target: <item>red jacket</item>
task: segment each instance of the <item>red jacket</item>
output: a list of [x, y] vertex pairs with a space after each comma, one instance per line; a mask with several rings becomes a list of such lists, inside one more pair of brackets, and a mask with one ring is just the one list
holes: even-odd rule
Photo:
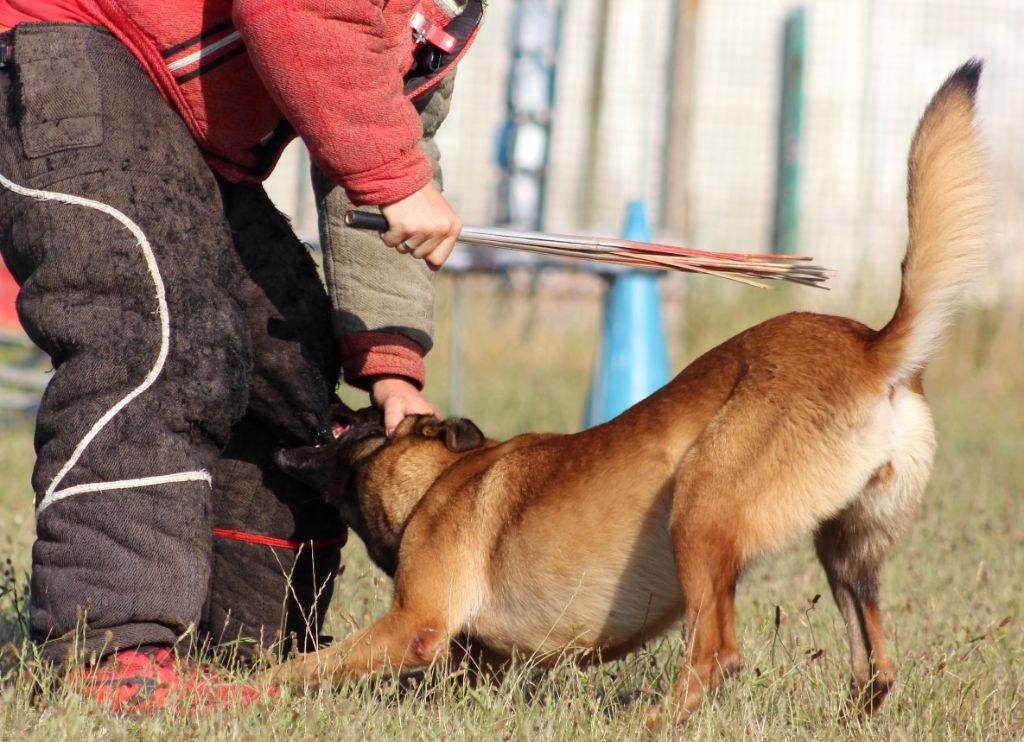
[[[297, 129], [320, 169], [343, 187], [355, 203], [382, 204], [394, 202], [416, 191], [431, 179], [431, 166], [418, 147], [421, 131], [420, 119], [409, 100], [427, 92], [457, 65], [473, 40], [482, 14], [481, 0], [474, 0], [452, 21], [435, 0], [85, 0], [0, 0], [0, 26], [9, 27], [25, 21], [73, 21], [104, 25], [140, 59], [165, 99], [179, 111], [214, 169], [231, 181], [265, 179]], [[422, 349], [409, 339], [386, 333], [359, 333], [341, 340], [348, 381], [381, 374], [400, 374], [423, 384]], [[417, 10], [452, 34], [458, 43], [438, 69], [429, 72], [412, 69], [417, 46], [409, 23]]]
[[[80, 9], [82, 22], [102, 23], [141, 60], [163, 96], [180, 112], [214, 169], [232, 181], [264, 179], [272, 169], [284, 147], [299, 132], [322, 171], [343, 186], [355, 203], [386, 204], [408, 196], [431, 180], [431, 166], [418, 147], [422, 125], [409, 99], [428, 91], [453, 69], [473, 39], [483, 7], [475, 1], [453, 23], [435, 0], [125, 0], [31, 0], [0, 0], [0, 24], [14, 25], [18, 18], [36, 20], [67, 20], [75, 5]], [[440, 69], [428, 77], [407, 81], [417, 48], [409, 22], [416, 11], [452, 30], [459, 42]]]

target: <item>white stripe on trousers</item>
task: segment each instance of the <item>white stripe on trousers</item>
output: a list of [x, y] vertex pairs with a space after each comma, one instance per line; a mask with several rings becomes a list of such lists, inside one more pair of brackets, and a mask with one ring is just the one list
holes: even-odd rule
[[37, 520], [45, 509], [57, 501], [69, 496], [81, 493], [160, 485], [171, 482], [202, 481], [211, 484], [211, 475], [204, 469], [125, 480], [84, 484], [58, 490], [60, 483], [79, 461], [85, 450], [109, 422], [129, 403], [153, 385], [164, 368], [169, 350], [170, 326], [165, 287], [149, 241], [138, 225], [117, 209], [101, 202], [68, 194], [27, 188], [14, 183], [0, 173], [0, 185], [17, 194], [41, 200], [86, 207], [111, 216], [125, 227], [135, 238], [144, 256], [147, 268], [155, 287], [161, 334], [160, 350], [155, 363], [142, 382], [101, 416], [79, 442], [69, 458], [51, 482], [36, 510]]

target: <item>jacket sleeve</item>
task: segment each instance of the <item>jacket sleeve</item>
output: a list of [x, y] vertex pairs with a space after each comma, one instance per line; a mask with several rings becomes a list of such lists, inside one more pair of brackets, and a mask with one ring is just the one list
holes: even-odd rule
[[431, 166], [418, 145], [423, 130], [415, 109], [403, 94], [403, 62], [409, 53], [407, 19], [402, 12], [384, 13], [385, 0], [344, 0], [329, 3], [315, 0], [234, 0], [233, 20], [245, 43], [253, 65], [274, 101], [308, 146], [313, 161], [329, 178], [342, 185], [356, 204], [388, 204], [404, 198], [431, 180]]
[[[431, 349], [434, 326], [434, 274], [423, 261], [413, 259], [386, 247], [377, 234], [347, 228], [342, 218], [352, 206], [343, 191], [314, 167], [313, 182], [320, 222], [320, 236], [324, 254], [324, 272], [332, 305], [333, 327], [339, 342], [345, 381], [356, 386], [364, 386], [364, 378], [384, 374], [404, 376], [422, 387], [425, 373], [421, 357]], [[432, 165], [434, 183], [443, 189], [440, 154], [433, 137], [449, 111], [455, 75], [451, 74], [427, 97], [417, 103], [423, 126], [423, 138], [419, 146]]]

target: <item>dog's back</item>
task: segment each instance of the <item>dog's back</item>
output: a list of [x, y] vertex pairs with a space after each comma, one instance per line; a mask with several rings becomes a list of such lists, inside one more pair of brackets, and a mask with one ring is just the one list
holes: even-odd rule
[[[697, 480], [708, 477], [720, 483], [714, 488], [732, 492], [720, 505], [749, 513], [745, 533], [736, 533], [739, 558], [742, 562], [845, 508], [868, 483], [901, 471], [892, 459], [905, 460], [906, 469], [929, 468], [934, 445], [930, 419], [921, 394], [920, 375], [984, 262], [984, 225], [990, 198], [984, 174], [984, 155], [974, 123], [974, 97], [982, 65], [972, 61], [957, 70], [937, 92], [917, 128], [909, 158], [908, 203], [910, 233], [899, 302], [893, 318], [878, 332], [850, 319], [800, 313], [775, 318], [738, 335], [709, 354], [730, 359], [729, 368], [740, 368], [730, 394], [690, 450], [681, 470], [682, 490], [697, 488]], [[687, 498], [677, 498], [677, 519], [688, 519]]]

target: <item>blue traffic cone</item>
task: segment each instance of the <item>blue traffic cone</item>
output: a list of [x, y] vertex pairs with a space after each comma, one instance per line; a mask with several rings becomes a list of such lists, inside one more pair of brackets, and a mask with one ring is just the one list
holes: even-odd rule
[[[610, 277], [604, 308], [604, 327], [585, 412], [584, 426], [589, 427], [608, 421], [668, 382], [668, 363], [655, 274], [649, 271], [630, 270], [616, 273]], [[623, 235], [624, 239], [642, 242], [651, 241], [644, 202], [637, 200], [629, 202]]]

